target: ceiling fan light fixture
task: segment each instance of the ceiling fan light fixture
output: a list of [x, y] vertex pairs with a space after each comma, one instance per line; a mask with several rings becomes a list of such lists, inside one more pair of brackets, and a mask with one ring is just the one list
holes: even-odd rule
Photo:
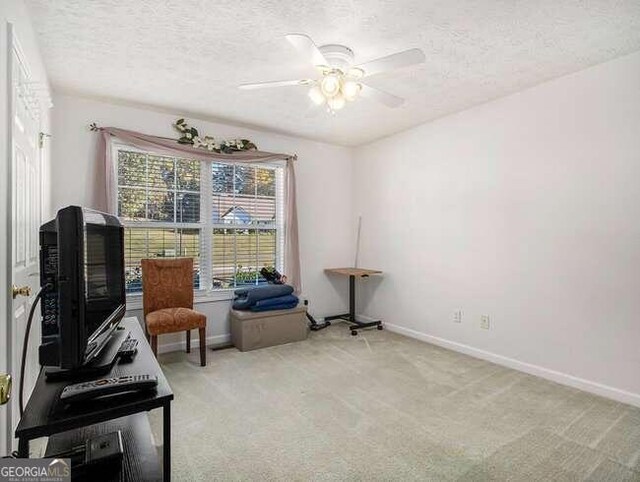
[[345, 82], [344, 81], [341, 91], [346, 100], [351, 101], [355, 100], [358, 96], [362, 88], [361, 84], [352, 80], [349, 80]]
[[320, 88], [322, 92], [326, 97], [330, 98], [335, 96], [339, 93], [340, 89], [340, 79], [337, 75], [333, 74], [329, 74], [324, 76], [320, 83]]
[[336, 111], [341, 109], [345, 106], [346, 102], [346, 101], [343, 95], [339, 94], [338, 94], [333, 97], [327, 100], [328, 106], [332, 111]]
[[300, 54], [306, 58], [315, 68], [319, 75], [317, 77], [293, 80], [282, 80], [261, 82], [239, 85], [240, 89], [256, 89], [293, 86], [305, 86], [309, 97], [314, 104], [319, 106], [327, 104], [326, 110], [332, 115], [345, 106], [348, 101], [354, 101], [360, 97], [372, 99], [392, 108], [399, 107], [404, 103], [404, 99], [368, 85], [367, 80], [370, 76], [423, 63], [426, 59], [424, 52], [416, 48], [406, 50], [358, 64], [354, 64], [355, 54], [349, 47], [338, 44], [329, 44], [318, 47], [307, 34], [288, 34], [286, 38]]
[[311, 99], [314, 104], [318, 105], [322, 105], [325, 101], [326, 99], [318, 85], [315, 85], [309, 90], [308, 95], [310, 99]]

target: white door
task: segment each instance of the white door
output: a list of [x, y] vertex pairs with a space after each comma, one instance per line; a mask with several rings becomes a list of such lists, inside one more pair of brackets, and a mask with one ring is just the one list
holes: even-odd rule
[[[7, 337], [9, 342], [8, 359], [8, 371], [14, 379], [13, 394], [7, 412], [6, 428], [9, 440], [8, 446], [15, 448], [13, 433], [19, 420], [19, 375], [21, 363], [21, 354], [29, 310], [39, 288], [39, 227], [42, 221], [41, 176], [42, 172], [39, 141], [41, 105], [26, 61], [13, 32], [9, 29], [11, 42], [10, 49], [9, 116], [10, 168], [9, 185], [10, 197], [10, 232], [7, 237], [10, 244], [10, 289]], [[24, 399], [26, 403], [38, 374], [37, 351], [40, 329], [39, 308], [33, 321], [26, 362]]]

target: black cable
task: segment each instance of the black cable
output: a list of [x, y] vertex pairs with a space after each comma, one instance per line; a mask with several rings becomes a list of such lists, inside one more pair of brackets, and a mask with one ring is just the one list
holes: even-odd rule
[[47, 287], [45, 286], [39, 290], [34, 300], [30, 310], [27, 324], [23, 343], [19, 384], [19, 405], [20, 415], [22, 418], [24, 411], [24, 382], [26, 359], [29, 337], [34, 314], [39, 300], [41, 299], [43, 292]]

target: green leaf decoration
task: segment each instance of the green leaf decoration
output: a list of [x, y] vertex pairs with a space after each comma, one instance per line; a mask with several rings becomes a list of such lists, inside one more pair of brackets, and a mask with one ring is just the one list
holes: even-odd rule
[[182, 134], [176, 141], [181, 144], [195, 145], [195, 147], [205, 149], [211, 152], [230, 154], [236, 152], [251, 150], [257, 150], [257, 146], [251, 141], [247, 139], [235, 139], [230, 141], [218, 140], [210, 136], [201, 137], [197, 129], [188, 125], [184, 118], [180, 118], [174, 123], [174, 128]]

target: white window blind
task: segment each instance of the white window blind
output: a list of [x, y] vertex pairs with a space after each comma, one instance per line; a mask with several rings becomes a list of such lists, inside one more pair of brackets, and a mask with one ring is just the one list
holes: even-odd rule
[[125, 256], [127, 293], [142, 292], [140, 260], [144, 258], [189, 257], [194, 258], [194, 289], [203, 291], [234, 288], [240, 286], [261, 284], [266, 282], [259, 272], [264, 266], [283, 270], [284, 221], [283, 191], [284, 187], [284, 168], [280, 165], [235, 165], [161, 156], [123, 146], [114, 148], [117, 170], [117, 212], [125, 227]]

